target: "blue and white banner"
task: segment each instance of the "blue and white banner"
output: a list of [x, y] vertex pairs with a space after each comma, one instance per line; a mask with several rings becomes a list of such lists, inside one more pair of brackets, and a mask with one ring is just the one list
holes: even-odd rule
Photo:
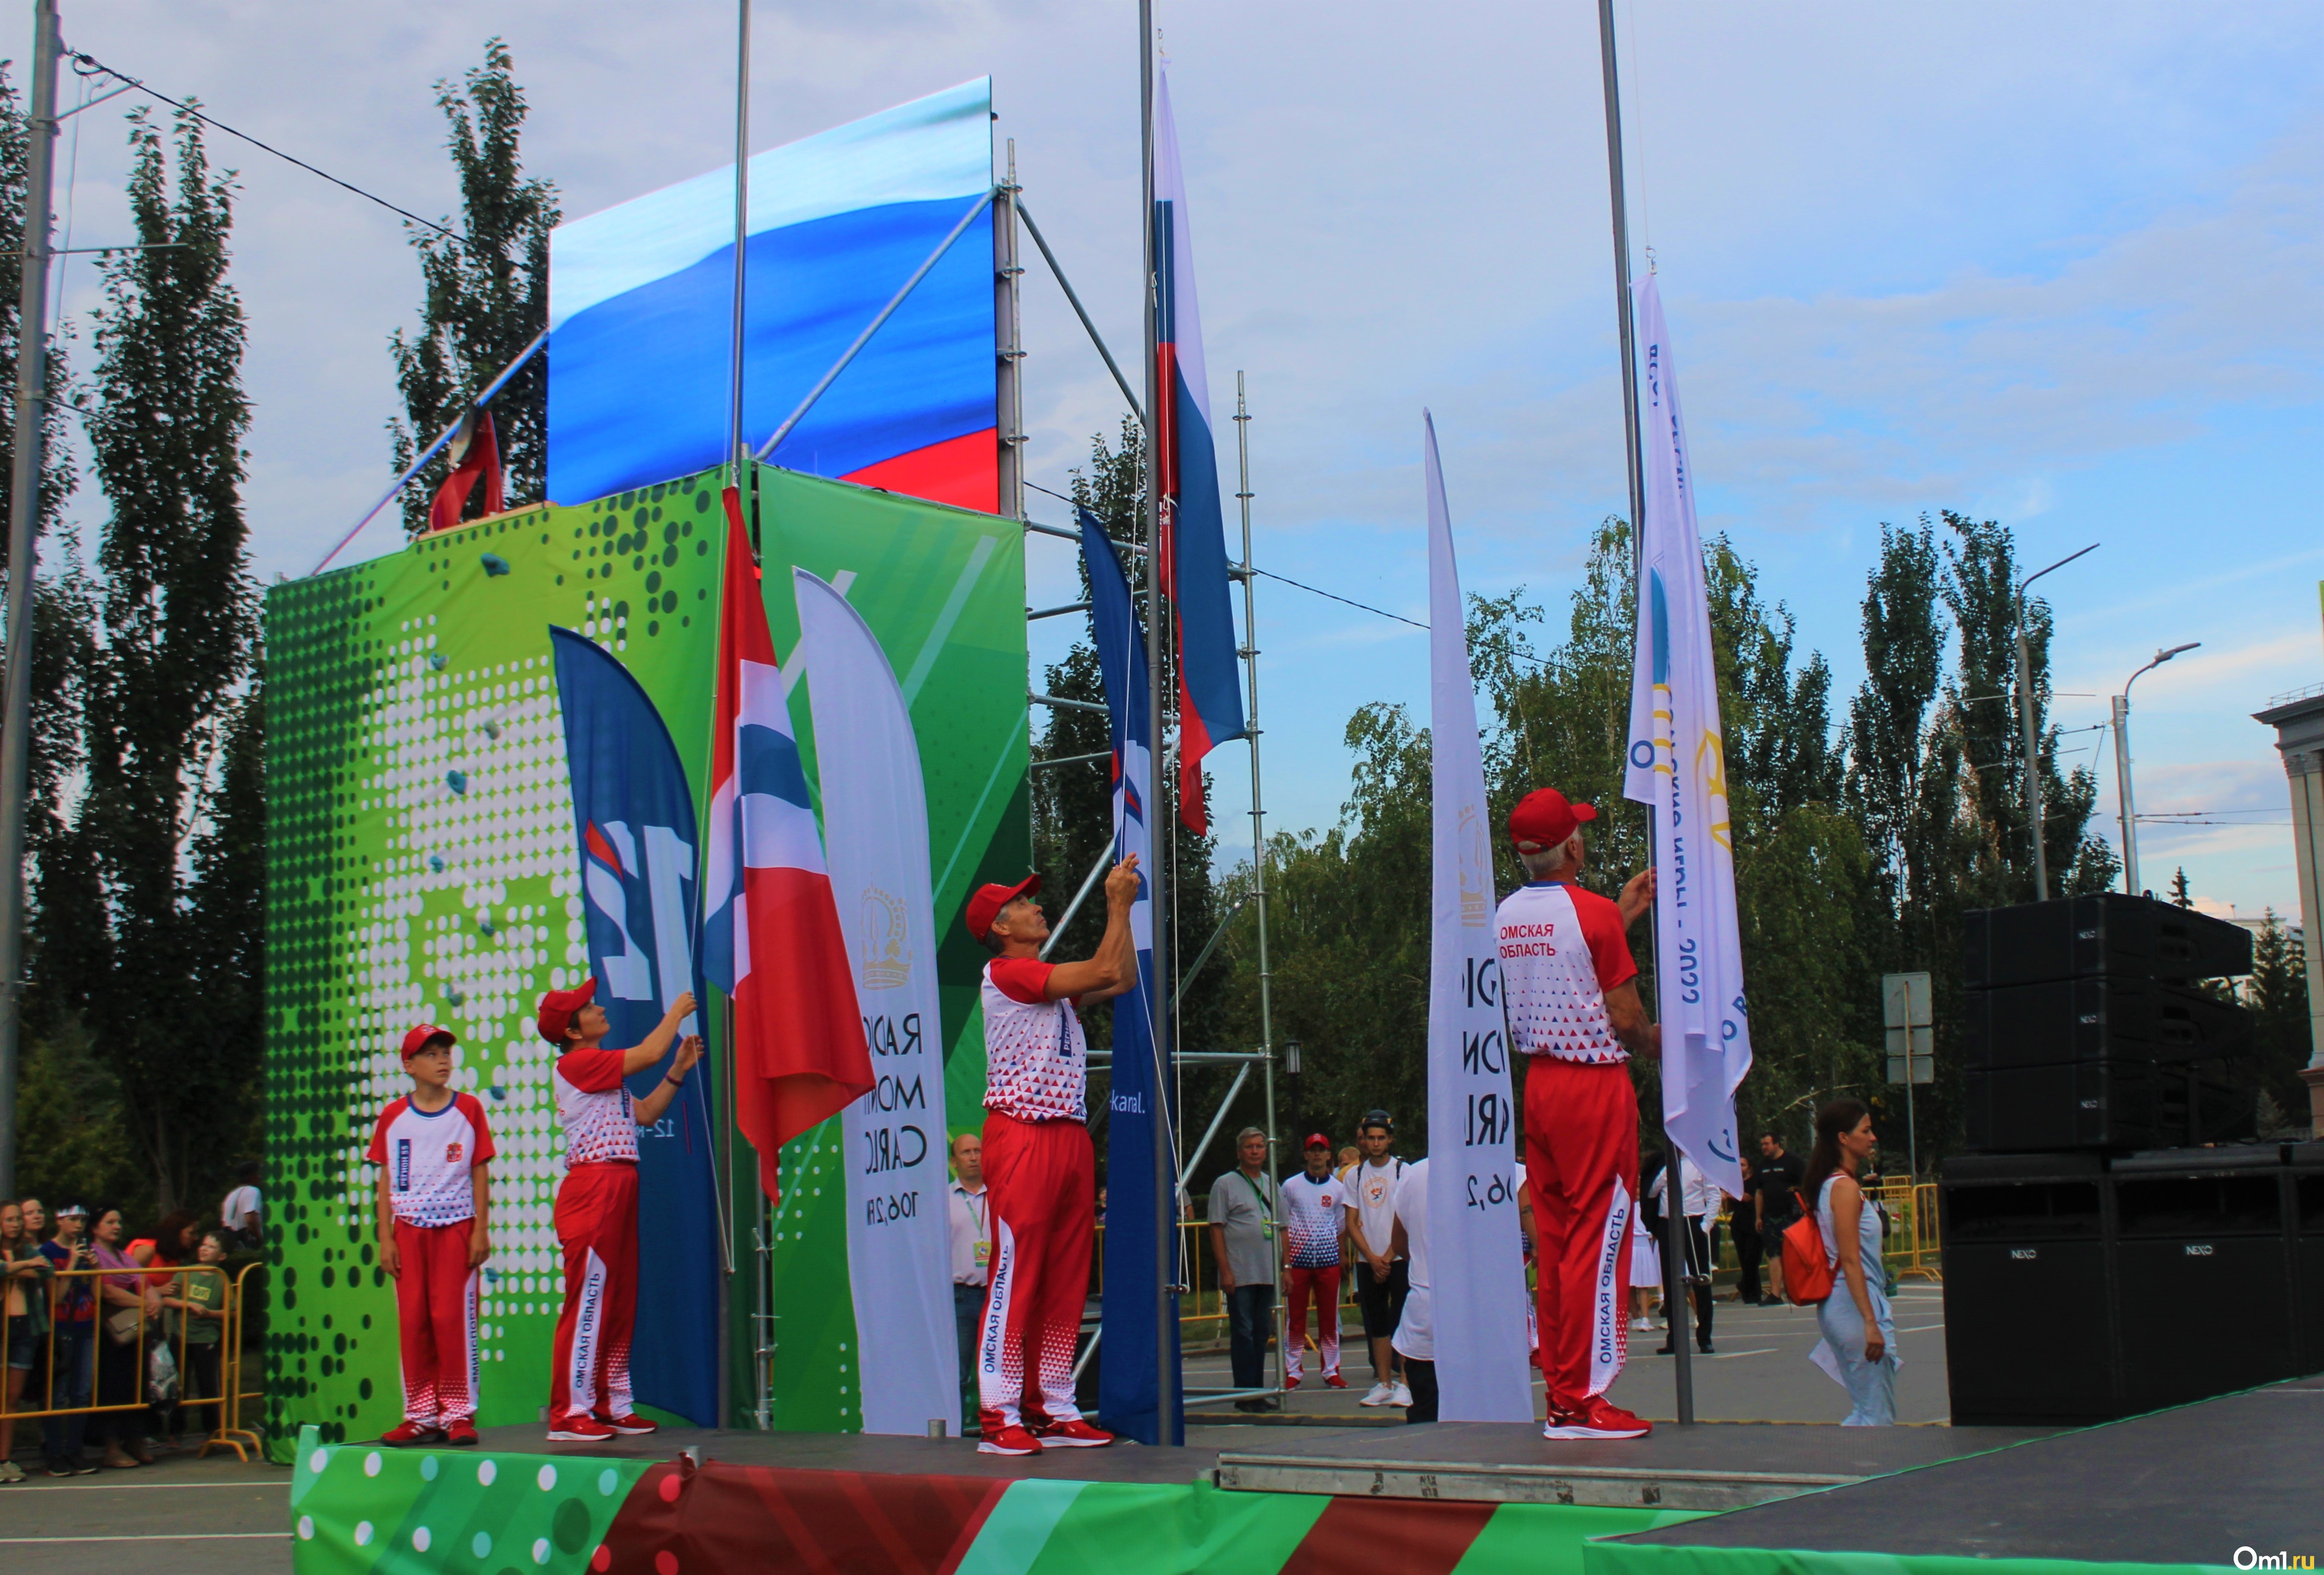
[[1733, 1095], [1751, 1064], [1716, 668], [1690, 462], [1667, 332], [1655, 276], [1637, 283], [1646, 467], [1625, 797], [1653, 807], [1654, 859], [1658, 874], [1655, 994], [1662, 1033], [1665, 1129], [1711, 1183], [1731, 1196], [1742, 1195]]
[[[1092, 598], [1091, 618], [1109, 709], [1115, 860], [1139, 856], [1141, 880], [1130, 919], [1140, 982], [1112, 1002], [1113, 1040], [1107, 1126], [1108, 1207], [1105, 1224], [1099, 1413], [1108, 1429], [1147, 1444], [1184, 1442], [1183, 1404], [1162, 1417], [1157, 1401], [1157, 1317], [1163, 1292], [1156, 1276], [1163, 1219], [1176, 1218], [1177, 1179], [1174, 1172], [1157, 1194], [1155, 1111], [1173, 1088], [1167, 1049], [1157, 1055], [1151, 1027], [1154, 1004], [1152, 832], [1147, 801], [1151, 760], [1146, 644], [1128, 582], [1111, 541], [1087, 511], [1077, 511]], [[1167, 1312], [1172, 1366], [1178, 1367], [1176, 1302], [1171, 1295]], [[1177, 1233], [1173, 1228], [1168, 1250], [1176, 1255]], [[1173, 1388], [1183, 1402], [1183, 1383]]]
[[[609, 1045], [633, 1046], [651, 1033], [680, 994], [705, 995], [699, 970], [698, 839], [692, 790], [659, 711], [617, 658], [576, 632], [550, 629], [582, 870], [588, 960], [610, 1023]], [[707, 1091], [713, 1070], [706, 1057], [653, 1126], [639, 1132], [640, 1217], [651, 1225], [641, 1236], [637, 1312], [629, 1367], [638, 1399], [705, 1426], [716, 1426], [720, 1232]], [[650, 1095], [674, 1060], [675, 1046], [661, 1061], [627, 1079], [633, 1097]], [[699, 1033], [699, 1014], [687, 1018], [682, 1032]]]
[[951, 1274], [944, 1074], [927, 816], [921, 760], [907, 703], [888, 659], [868, 624], [833, 586], [804, 569], [793, 569], [802, 639], [793, 662], [807, 668], [822, 800], [825, 861], [844, 929], [876, 1086], [844, 1109], [848, 1270], [856, 1323], [863, 1431], [923, 1436], [929, 1420], [953, 1418], [959, 1404], [959, 1370]]
[[1432, 835], [1432, 933], [1427, 1050], [1428, 1152], [1427, 1252], [1441, 1421], [1531, 1422], [1533, 1416], [1526, 1319], [1526, 1293], [1514, 1170], [1515, 1109], [1495, 928], [1494, 869], [1465, 618], [1433, 419], [1424, 411], [1431, 644]]

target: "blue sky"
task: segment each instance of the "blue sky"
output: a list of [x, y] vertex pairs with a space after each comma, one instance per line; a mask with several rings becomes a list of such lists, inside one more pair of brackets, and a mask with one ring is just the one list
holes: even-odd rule
[[[2035, 564], [2099, 540], [2100, 551], [2052, 578], [2061, 723], [2085, 726], [2155, 646], [2200, 639], [2203, 648], [2139, 681], [2135, 734], [2142, 811], [2209, 810], [2248, 824], [2147, 829], [2141, 845], [2152, 884], [2183, 862], [2199, 894], [2247, 911], [2296, 908], [2282, 769], [2253, 709], [2324, 677], [2319, 212], [2324, 173], [2324, 12], [2311, 4], [1725, 5], [1620, 0], [1635, 239], [1655, 248], [1709, 529], [1729, 531], [1849, 689], [1859, 672], [1855, 610], [1883, 522], [1949, 506], [2009, 522]], [[1624, 499], [1594, 4], [1297, 7], [1160, 3], [1182, 132], [1217, 415], [1248, 369], [1260, 563], [1412, 616], [1422, 616], [1419, 409], [1434, 408], [1468, 588], [1526, 587], [1561, 616], [1589, 528]], [[120, 0], [67, 6], [68, 42], [424, 214], [456, 203], [428, 85], [474, 62], [486, 33], [507, 37], [534, 105], [526, 153], [580, 215], [725, 162], [731, 155], [732, 5], [576, 8], [532, 0], [342, 8]], [[1034, 208], [1118, 352], [1137, 340], [1138, 195], [1134, 6], [874, 2], [847, 7], [760, 5], [752, 144], [764, 147], [988, 71]], [[250, 150], [214, 144], [245, 173], [235, 272], [252, 318], [252, 527], [263, 573], [303, 572], [386, 480], [383, 422], [395, 407], [384, 340], [415, 309], [418, 275], [394, 218]], [[1268, 799], [1277, 826], [1327, 824], [1347, 790], [1341, 727], [1366, 699], [1421, 699], [1425, 656], [1417, 631], [1270, 584], [1260, 605]], [[1111, 382], [1038, 272], [1026, 297], [1034, 477], [1052, 486], [1120, 413]], [[121, 238], [122, 139], [112, 105], [78, 118], [73, 245]], [[1035, 604], [1071, 585], [1069, 547], [1033, 547]], [[1216, 756], [1222, 815], [1247, 807], [1246, 768], [1236, 746]], [[85, 261], [61, 284], [68, 313], [96, 301]]]

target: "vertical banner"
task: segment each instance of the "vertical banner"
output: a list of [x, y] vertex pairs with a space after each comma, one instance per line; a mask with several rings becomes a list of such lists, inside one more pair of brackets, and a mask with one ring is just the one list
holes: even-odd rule
[[[643, 689], [613, 655], [572, 630], [550, 629], [580, 857], [588, 963], [610, 1022], [609, 1044], [632, 1046], [650, 1033], [680, 994], [701, 995], [696, 875], [698, 841], [691, 788], [662, 718]], [[712, 1072], [706, 1059], [698, 1075], [688, 1078], [659, 1122], [639, 1132], [640, 1218], [647, 1226], [630, 1367], [638, 1399], [706, 1427], [717, 1424], [716, 1346], [720, 1262], [713, 1141], [706, 1098]], [[659, 1062], [627, 1079], [633, 1097], [649, 1096], [674, 1061], [675, 1046]], [[681, 1032], [699, 1033], [699, 1014], [688, 1017]]]
[[[1164, 1303], [1156, 1275], [1159, 1220], [1176, 1216], [1176, 1177], [1172, 1175], [1168, 1200], [1156, 1197], [1155, 1112], [1171, 1091], [1167, 1052], [1157, 1055], [1152, 1034], [1153, 991], [1152, 832], [1143, 795], [1150, 755], [1145, 639], [1114, 545], [1086, 511], [1077, 511], [1092, 598], [1091, 616], [1110, 716], [1115, 859], [1139, 856], [1142, 881], [1130, 919], [1140, 977], [1136, 988], [1114, 998], [1106, 1173], [1108, 1191], [1098, 1413], [1108, 1428], [1146, 1444], [1184, 1442], [1183, 1403], [1166, 1417], [1158, 1414], [1157, 1319]], [[1172, 1295], [1167, 1311], [1173, 1368], [1178, 1367], [1176, 1302]]]
[[1441, 1420], [1531, 1422], [1533, 1413], [1525, 1312], [1526, 1293], [1514, 1177], [1515, 1116], [1494, 923], [1495, 893], [1484, 782], [1464, 616], [1433, 419], [1424, 411], [1431, 641], [1432, 845], [1432, 936], [1427, 1049], [1429, 1174], [1427, 1178], [1428, 1248]]
[[1751, 1064], [1715, 662], [1689, 459], [1665, 324], [1655, 277], [1636, 283], [1640, 318], [1641, 401], [1647, 450], [1625, 797], [1654, 809], [1654, 864], [1659, 868], [1656, 947], [1665, 1129], [1709, 1181], [1731, 1196], [1742, 1195], [1733, 1093]]
[[806, 666], [816, 739], [826, 862], [847, 941], [876, 1087], [844, 1110], [849, 1277], [856, 1320], [863, 1431], [922, 1436], [930, 1419], [952, 1419], [959, 1405], [959, 1375], [950, 1267], [945, 1116], [927, 808], [919, 753], [906, 702], [891, 666], [869, 625], [830, 584], [807, 570], [793, 569], [802, 644], [793, 661]]

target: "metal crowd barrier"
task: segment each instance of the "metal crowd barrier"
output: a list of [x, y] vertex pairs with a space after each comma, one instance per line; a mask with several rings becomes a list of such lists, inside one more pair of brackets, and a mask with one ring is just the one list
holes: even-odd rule
[[[174, 1355], [180, 1379], [180, 1398], [171, 1404], [180, 1411], [207, 1409], [213, 1413], [213, 1426], [204, 1438], [199, 1453], [231, 1448], [244, 1461], [263, 1451], [263, 1441], [255, 1430], [243, 1424], [244, 1402], [263, 1400], [263, 1389], [244, 1388], [244, 1371], [252, 1273], [264, 1270], [263, 1262], [252, 1261], [230, 1274], [218, 1354], [218, 1395], [189, 1395], [191, 1367], [187, 1357], [193, 1320], [180, 1316]], [[95, 1302], [89, 1354], [89, 1403], [85, 1405], [11, 1409], [0, 1389], [0, 1412], [14, 1422], [37, 1422], [62, 1416], [103, 1414], [161, 1409], [146, 1397], [152, 1329], [159, 1315], [140, 1320], [135, 1345], [136, 1397], [129, 1402], [105, 1403], [98, 1386], [106, 1318], [116, 1308], [103, 1298], [102, 1281], [131, 1274], [138, 1278], [141, 1296], [156, 1283], [198, 1272], [227, 1274], [226, 1266], [193, 1264], [163, 1267], [57, 1270], [44, 1282], [27, 1282], [28, 1294], [46, 1286], [51, 1332], [60, 1290], [73, 1281], [88, 1282]], [[56, 1342], [52, 1336], [41, 1339], [40, 1384], [26, 1383], [26, 1394], [51, 1397], [57, 1394]], [[0, 1349], [5, 1349], [11, 1318], [0, 1298]]]

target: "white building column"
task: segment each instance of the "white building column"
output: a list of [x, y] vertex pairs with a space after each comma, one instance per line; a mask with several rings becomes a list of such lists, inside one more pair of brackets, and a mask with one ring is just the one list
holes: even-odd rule
[[2289, 782], [2302, 926], [2310, 1028], [2310, 1060], [2301, 1074], [2310, 1091], [2311, 1128], [2316, 1137], [2324, 1138], [2324, 877], [2319, 875], [2324, 868], [2324, 689], [2256, 713], [2255, 719], [2274, 727]]

